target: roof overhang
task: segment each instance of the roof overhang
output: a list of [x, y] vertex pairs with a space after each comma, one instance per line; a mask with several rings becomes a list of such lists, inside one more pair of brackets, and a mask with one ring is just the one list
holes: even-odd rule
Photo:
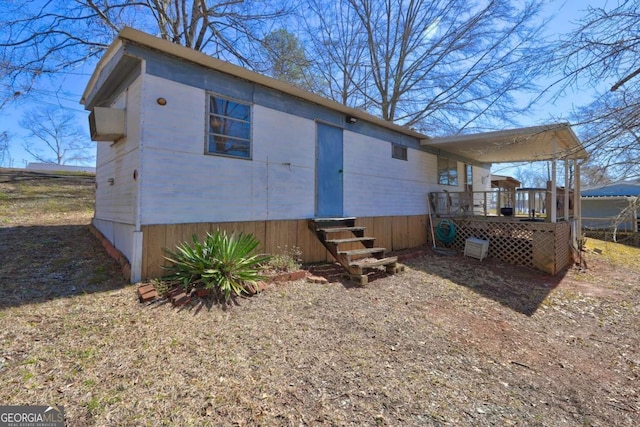
[[492, 183], [497, 182], [495, 183], [502, 182], [507, 182], [512, 184], [516, 186], [517, 187], [521, 185], [520, 181], [512, 177], [508, 176], [498, 175], [493, 174], [489, 177]]
[[122, 51], [128, 43], [146, 47], [207, 68], [231, 75], [328, 108], [354, 118], [371, 123], [414, 138], [418, 140], [429, 139], [429, 136], [414, 130], [409, 127], [399, 125], [374, 116], [358, 109], [352, 108], [304, 90], [282, 81], [257, 73], [236, 65], [217, 59], [206, 54], [151, 35], [129, 27], [125, 27], [119, 32], [117, 37], [107, 50], [97, 65], [88, 83], [81, 100], [81, 104], [87, 105], [91, 100], [91, 96], [100, 90], [108, 75], [112, 74], [109, 65]]
[[588, 155], [582, 144], [567, 122], [490, 132], [442, 137], [436, 137], [421, 141], [421, 145], [427, 146], [484, 163], [526, 162], [559, 159], [586, 159]]
[[626, 200], [631, 203], [632, 202], [636, 200], [639, 196], [581, 196], [582, 201], [583, 200], [600, 200], [604, 201], [619, 200]]

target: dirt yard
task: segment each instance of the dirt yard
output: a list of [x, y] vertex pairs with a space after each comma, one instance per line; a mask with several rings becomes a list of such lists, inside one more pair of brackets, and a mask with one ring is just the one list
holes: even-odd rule
[[446, 257], [430, 254], [408, 261], [405, 273], [377, 279], [363, 288], [336, 281], [324, 285], [300, 281], [276, 285], [227, 309], [179, 310], [166, 305], [140, 305], [135, 298], [135, 287], [124, 282], [115, 266], [86, 228], [91, 218], [93, 182], [85, 177], [43, 178], [0, 169], [0, 404], [62, 404], [70, 426], [302, 426], [466, 426], [490, 425], [575, 426], [640, 426], [640, 251], [589, 240], [586, 271], [574, 269], [556, 277], [490, 260], [482, 262], [459, 256]]

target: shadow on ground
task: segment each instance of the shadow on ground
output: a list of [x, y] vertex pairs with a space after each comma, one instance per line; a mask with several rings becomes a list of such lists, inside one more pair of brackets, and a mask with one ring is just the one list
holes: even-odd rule
[[23, 226], [0, 228], [0, 309], [28, 304], [37, 303], [89, 293], [100, 292], [121, 288], [129, 284], [123, 279], [116, 262], [108, 256], [97, 240], [90, 232], [87, 225], [58, 225], [54, 226]]
[[[558, 286], [566, 274], [566, 270], [554, 276], [531, 268], [513, 265], [490, 259], [486, 259], [482, 262], [472, 258], [462, 256], [455, 251], [449, 256], [439, 255], [427, 248], [419, 248], [416, 250], [402, 251], [391, 253], [408, 259], [402, 261], [409, 267], [451, 282], [469, 289], [483, 297], [491, 299], [512, 310], [529, 316], [533, 315], [548, 296], [551, 291]], [[307, 267], [312, 274], [324, 277], [333, 282], [341, 282], [345, 288], [360, 287], [345, 277], [343, 268], [338, 263], [315, 264]], [[389, 276], [383, 271], [370, 272], [369, 284]]]
[[566, 274], [566, 269], [555, 276], [551, 276], [535, 269], [503, 263], [496, 260], [488, 259], [481, 261], [459, 255], [445, 256], [433, 254], [412, 260], [407, 263], [411, 268], [451, 281], [457, 285], [463, 286], [484, 297], [491, 299], [512, 310], [530, 316], [534, 314], [553, 289], [557, 287]]

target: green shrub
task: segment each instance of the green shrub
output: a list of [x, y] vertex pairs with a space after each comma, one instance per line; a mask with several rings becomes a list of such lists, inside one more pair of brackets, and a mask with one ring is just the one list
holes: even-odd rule
[[187, 293], [195, 288], [210, 289], [215, 296], [220, 300], [228, 301], [232, 296], [240, 295], [262, 278], [260, 274], [260, 265], [268, 261], [269, 257], [264, 255], [252, 254], [260, 242], [251, 234], [228, 235], [225, 231], [217, 230], [214, 234], [208, 233], [203, 241], [199, 241], [197, 236], [193, 235], [191, 244], [184, 243], [177, 245], [175, 251], [165, 250], [168, 254], [165, 258], [173, 264], [167, 268], [170, 273], [163, 279], [173, 283], [179, 283]]

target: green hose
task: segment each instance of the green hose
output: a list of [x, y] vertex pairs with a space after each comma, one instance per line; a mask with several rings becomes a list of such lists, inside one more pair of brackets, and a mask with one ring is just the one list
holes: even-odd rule
[[436, 235], [437, 239], [443, 243], [447, 244], [453, 242], [455, 238], [456, 230], [455, 225], [452, 221], [447, 219], [442, 219], [438, 224], [436, 228]]

